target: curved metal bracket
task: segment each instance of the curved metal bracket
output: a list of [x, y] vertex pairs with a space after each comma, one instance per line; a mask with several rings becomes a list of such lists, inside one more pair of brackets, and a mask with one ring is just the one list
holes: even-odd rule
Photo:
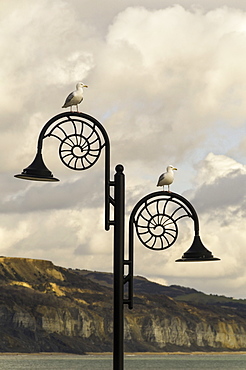
[[177, 222], [184, 217], [188, 217], [193, 219], [195, 227], [195, 234], [198, 235], [199, 231], [199, 223], [197, 214], [193, 206], [185, 198], [178, 194], [160, 191], [160, 192], [153, 193], [146, 196], [139, 201], [134, 208], [131, 214], [130, 221], [130, 228], [134, 223], [137, 235], [142, 244], [149, 249], [158, 250], [166, 249], [172, 246], [178, 238], [178, 226]]
[[66, 112], [57, 115], [50, 119], [43, 127], [38, 137], [37, 152], [36, 157], [29, 167], [25, 168], [21, 174], [14, 176], [21, 179], [40, 181], [60, 181], [54, 177], [45, 165], [42, 156], [43, 140], [48, 137], [54, 137], [60, 141], [59, 152], [59, 156], [64, 165], [73, 170], [79, 171], [88, 169], [94, 165], [99, 158], [104, 147], [105, 149], [105, 229], [109, 231], [110, 225], [114, 225], [115, 220], [110, 220], [110, 205], [114, 206], [115, 201], [110, 194], [110, 187], [114, 186], [114, 182], [110, 180], [110, 142], [106, 131], [100, 122], [88, 114], [76, 112]]
[[131, 213], [129, 221], [129, 244], [128, 259], [124, 261], [124, 264], [129, 266], [128, 273], [125, 277], [125, 280], [128, 284], [128, 296], [125, 300], [124, 303], [128, 304], [129, 308], [133, 308], [133, 272], [134, 228], [135, 227], [137, 236], [143, 245], [148, 248], [154, 250], [163, 250], [172, 246], [175, 242], [178, 236], [178, 227], [177, 222], [184, 217], [190, 217], [194, 222], [194, 228], [195, 236], [199, 236], [199, 222], [197, 213], [191, 203], [184, 197], [176, 193], [164, 191], [151, 193], [144, 197], [136, 204]]
[[41, 153], [43, 141], [46, 137], [55, 137], [60, 141], [59, 152], [60, 158], [64, 165], [73, 170], [83, 170], [93, 166], [99, 158], [104, 145], [106, 149], [106, 156], [109, 156], [109, 149], [110, 145], [108, 136], [103, 126], [93, 117], [83, 113], [71, 112], [73, 113], [62, 113], [54, 117], [47, 122], [40, 133], [38, 140], [38, 151], [40, 151]]
[[110, 221], [110, 204], [114, 205], [114, 200], [110, 195], [110, 186], [114, 186], [114, 183], [110, 181], [110, 143], [108, 135], [102, 124], [93, 117], [85, 113], [73, 112], [65, 112], [55, 116], [46, 123], [40, 133], [38, 140], [38, 152], [42, 150], [43, 140], [47, 137], [54, 137], [60, 140], [59, 152], [59, 156], [64, 165], [73, 170], [84, 170], [93, 166], [99, 158], [102, 150], [105, 146], [105, 229], [109, 231], [110, 225], [114, 225], [114, 221]]

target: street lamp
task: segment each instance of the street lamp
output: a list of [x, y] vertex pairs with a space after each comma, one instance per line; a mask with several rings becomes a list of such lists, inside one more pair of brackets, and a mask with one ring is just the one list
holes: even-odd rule
[[[52, 182], [59, 181], [46, 166], [42, 156], [43, 140], [48, 137], [54, 137], [60, 141], [59, 150], [59, 156], [64, 165], [73, 170], [79, 171], [88, 169], [96, 163], [105, 147], [105, 230], [109, 230], [114, 225], [114, 265], [113, 269], [114, 281], [114, 302], [113, 307], [114, 311], [113, 326], [113, 370], [123, 370], [124, 365], [124, 304], [128, 304], [128, 308], [133, 309], [133, 265], [134, 225], [139, 239], [147, 248], [154, 250], [162, 250], [171, 247], [175, 242], [178, 236], [178, 228], [177, 223], [181, 218], [188, 217], [193, 219], [195, 232], [194, 240], [192, 245], [179, 261], [214, 261], [219, 259], [214, 257], [205, 247], [202, 243], [199, 234], [199, 226], [198, 217], [194, 208], [185, 198], [178, 194], [160, 191], [147, 195], [136, 204], [131, 213], [129, 223], [129, 245], [128, 258], [125, 259], [124, 245], [125, 229], [125, 178], [123, 165], [118, 164], [115, 168], [114, 180], [110, 181], [110, 142], [106, 131], [100, 122], [91, 116], [84, 113], [74, 112], [65, 112], [55, 116], [46, 123], [41, 131], [38, 139], [37, 152], [33, 162], [19, 174], [14, 176], [21, 179]], [[124, 285], [128, 286], [127, 295], [125, 298]], [[114, 211], [112, 216], [110, 211], [112, 207]], [[125, 274], [125, 267], [129, 269]], [[110, 194], [113, 188], [113, 195]]]

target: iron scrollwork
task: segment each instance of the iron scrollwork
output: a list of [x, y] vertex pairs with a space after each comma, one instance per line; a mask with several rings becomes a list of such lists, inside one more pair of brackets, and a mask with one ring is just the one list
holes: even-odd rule
[[125, 280], [128, 284], [127, 296], [123, 302], [128, 305], [129, 309], [133, 307], [133, 280], [134, 236], [134, 228], [135, 226], [137, 236], [142, 244], [146, 247], [152, 250], [163, 250], [172, 246], [178, 238], [178, 227], [177, 222], [183, 218], [188, 217], [194, 221], [195, 238], [199, 238], [199, 222], [197, 214], [193, 206], [187, 199], [176, 193], [171, 193], [163, 191], [151, 193], [144, 197], [136, 204], [131, 213], [129, 220], [129, 242], [128, 259], [124, 260], [124, 265], [128, 267], [128, 273], [125, 277]]
[[[32, 164], [24, 170], [22, 174], [15, 176], [26, 179], [34, 179], [33, 173], [42, 175], [36, 176], [39, 181], [43, 180], [42, 174], [47, 175], [49, 180], [53, 180], [53, 175], [46, 167], [43, 161], [42, 154], [43, 140], [48, 137], [54, 137], [60, 141], [59, 152], [59, 156], [63, 164], [69, 168], [78, 171], [85, 170], [93, 166], [98, 160], [103, 149], [105, 149], [105, 229], [109, 230], [110, 226], [114, 224], [114, 221], [110, 220], [110, 205], [114, 205], [114, 200], [110, 194], [110, 187], [114, 186], [114, 182], [110, 181], [110, 145], [109, 138], [105, 129], [102, 124], [93, 117], [85, 113], [73, 112], [66, 112], [57, 115], [50, 119], [44, 126], [41, 131], [38, 139], [37, 152], [36, 156]], [[32, 176], [28, 178], [28, 174]]]
[[105, 144], [102, 134], [95, 122], [73, 113], [71, 113], [62, 117], [58, 116], [53, 127], [44, 136], [44, 138], [52, 136], [60, 140], [59, 153], [60, 158], [64, 165], [73, 170], [84, 170], [93, 166], [97, 161]]
[[176, 197], [170, 193], [165, 192], [159, 196], [145, 199], [140, 205], [134, 219], [135, 226], [137, 235], [142, 244], [146, 247], [153, 250], [163, 250], [171, 247], [177, 239], [178, 235], [178, 226], [177, 222], [184, 217], [192, 217], [192, 214], [187, 205], [183, 203], [181, 199]]

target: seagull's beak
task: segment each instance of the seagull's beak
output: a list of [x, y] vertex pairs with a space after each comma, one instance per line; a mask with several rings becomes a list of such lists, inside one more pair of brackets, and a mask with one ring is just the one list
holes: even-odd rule
[[84, 85], [82, 86], [88, 88], [88, 85]]
[[172, 170], [177, 170], [177, 168], [172, 168]]

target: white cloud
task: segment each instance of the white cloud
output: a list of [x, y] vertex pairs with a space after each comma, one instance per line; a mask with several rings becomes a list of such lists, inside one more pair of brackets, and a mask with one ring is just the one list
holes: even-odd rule
[[183, 1], [174, 6], [172, 1], [146, 0], [117, 2], [107, 1], [96, 6], [92, 1], [61, 1], [57, 2], [22, 0], [1, 3], [1, 38], [0, 42], [1, 64], [0, 107], [1, 111], [0, 142], [3, 154], [0, 159], [1, 214], [0, 235], [2, 242], [2, 254], [47, 259], [64, 266], [92, 269], [109, 270], [111, 265], [112, 233], [103, 231], [104, 203], [104, 191], [103, 178], [104, 154], [91, 171], [79, 172], [70, 171], [58, 160], [57, 143], [48, 138], [43, 150], [46, 166], [62, 181], [56, 185], [22, 182], [12, 177], [31, 163], [34, 157], [39, 133], [44, 124], [60, 111], [65, 98], [79, 79], [88, 84], [81, 110], [90, 114], [103, 123], [111, 140], [111, 179], [116, 163], [125, 165], [127, 198], [127, 214], [141, 197], [155, 190], [158, 176], [170, 163], [178, 167], [172, 190], [184, 194], [194, 205], [200, 217], [202, 241], [211, 251], [223, 259], [213, 269], [208, 265], [180, 265], [173, 263], [192, 243], [192, 228], [186, 225], [180, 231], [179, 243], [168, 251], [153, 253], [136, 244], [136, 272], [170, 283], [178, 283], [217, 293], [245, 295], [243, 288], [245, 280], [243, 265], [245, 202], [245, 126], [246, 74], [245, 70], [246, 54], [246, 6], [244, 2], [235, 0], [232, 5], [230, 1]]
[[196, 166], [198, 173], [196, 180], [198, 186], [204, 184], [208, 185], [209, 184], [213, 184], [220, 179], [228, 177], [228, 175], [234, 179], [236, 175], [246, 175], [246, 166], [236, 161], [235, 160], [224, 155], [214, 155], [213, 153], [209, 153], [204, 160], [203, 160]]

